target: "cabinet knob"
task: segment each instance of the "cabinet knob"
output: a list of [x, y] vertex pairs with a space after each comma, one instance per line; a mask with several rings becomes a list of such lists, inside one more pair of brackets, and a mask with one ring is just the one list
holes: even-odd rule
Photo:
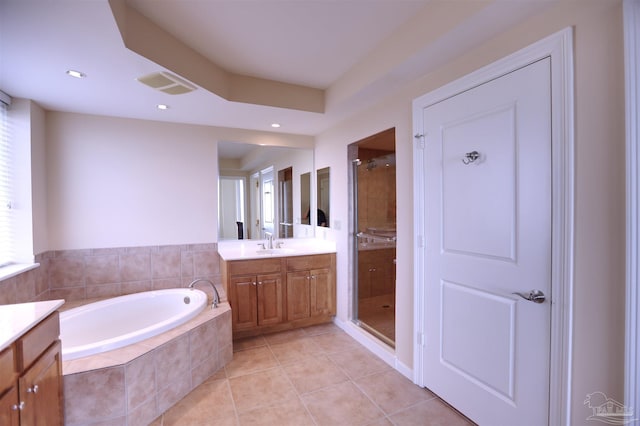
[[21, 411], [24, 409], [25, 403], [26, 402], [22, 401], [18, 404], [15, 404], [10, 408], [14, 411]]
[[255, 281], [251, 283], [253, 284], [251, 285], [256, 286], [256, 282]]
[[262, 285], [263, 284], [262, 281], [258, 281], [258, 285]]
[[28, 388], [27, 391], [29, 393], [38, 393], [39, 387], [37, 384], [32, 387]]

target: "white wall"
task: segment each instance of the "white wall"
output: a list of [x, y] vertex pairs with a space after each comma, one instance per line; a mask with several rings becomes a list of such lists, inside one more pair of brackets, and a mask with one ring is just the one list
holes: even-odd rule
[[[623, 401], [624, 293], [624, 106], [622, 32], [622, 9], [620, 0], [586, 0], [579, 2], [560, 2], [538, 16], [525, 21], [466, 54], [449, 61], [410, 85], [379, 101], [376, 106], [319, 135], [316, 142], [316, 168], [331, 166], [331, 194], [332, 216], [346, 224], [348, 219], [348, 191], [343, 183], [347, 181], [347, 145], [390, 127], [396, 127], [398, 232], [397, 265], [396, 355], [400, 364], [411, 368], [413, 359], [413, 256], [412, 137], [411, 104], [413, 99], [516, 51], [569, 25], [575, 28], [576, 102], [576, 219], [574, 345], [571, 413], [574, 424], [583, 424], [591, 413], [583, 404], [586, 394], [599, 390], [617, 401]], [[348, 320], [349, 293], [348, 234], [345, 225], [341, 231], [325, 230], [326, 237], [338, 243], [338, 318]]]

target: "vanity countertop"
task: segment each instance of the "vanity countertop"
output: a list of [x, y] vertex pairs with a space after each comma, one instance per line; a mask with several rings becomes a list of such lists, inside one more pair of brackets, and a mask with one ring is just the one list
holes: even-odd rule
[[256, 259], [275, 257], [285, 257], [332, 253], [336, 253], [336, 246], [334, 242], [324, 240], [303, 238], [304, 239], [294, 239], [276, 240], [274, 246], [281, 242], [282, 249], [278, 249], [270, 251], [262, 249], [263, 240], [242, 240], [222, 241], [218, 242], [218, 252], [222, 259], [226, 261], [233, 260]]
[[4, 305], [0, 305], [0, 352], [26, 333], [43, 319], [45, 318], [64, 304], [64, 300], [47, 301]]

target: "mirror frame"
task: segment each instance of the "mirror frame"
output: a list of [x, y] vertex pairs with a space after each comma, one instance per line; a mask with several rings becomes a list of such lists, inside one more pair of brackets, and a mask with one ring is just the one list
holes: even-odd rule
[[326, 167], [316, 170], [316, 218], [314, 223], [318, 226], [330, 228], [331, 213], [330, 212], [330, 167]]

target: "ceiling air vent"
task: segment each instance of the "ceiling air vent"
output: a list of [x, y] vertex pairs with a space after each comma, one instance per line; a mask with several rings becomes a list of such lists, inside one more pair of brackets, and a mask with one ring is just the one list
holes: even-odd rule
[[136, 80], [150, 87], [168, 94], [174, 95], [187, 93], [196, 89], [196, 87], [179, 77], [168, 72], [159, 72], [140, 77]]

